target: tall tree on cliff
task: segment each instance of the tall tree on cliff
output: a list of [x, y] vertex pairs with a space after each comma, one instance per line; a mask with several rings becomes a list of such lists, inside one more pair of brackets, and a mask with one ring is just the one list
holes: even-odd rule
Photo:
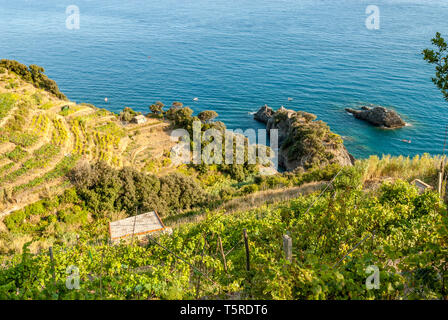
[[217, 117], [218, 117], [218, 113], [212, 110], [207, 110], [203, 111], [198, 114], [198, 118], [203, 122], [207, 122], [206, 123], [212, 120]]
[[158, 101], [157, 101], [149, 107], [150, 111], [154, 114], [163, 114], [163, 109], [165, 105], [162, 102]]
[[443, 94], [445, 99], [448, 101], [448, 50], [447, 52], [448, 47], [446, 42], [439, 32], [437, 32], [435, 37], [431, 41], [436, 48], [435, 50], [429, 49], [423, 50], [424, 60], [433, 65], [434, 63], [436, 72], [435, 77], [431, 79], [441, 91]]

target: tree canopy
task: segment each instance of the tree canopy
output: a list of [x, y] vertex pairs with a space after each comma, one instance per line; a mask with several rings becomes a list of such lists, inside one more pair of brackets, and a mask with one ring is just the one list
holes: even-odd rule
[[172, 103], [172, 107], [177, 108], [181, 108], [183, 107], [183, 103], [176, 101]]
[[121, 121], [129, 122], [136, 116], [142, 114], [139, 112], [137, 112], [132, 109], [133, 108], [125, 107], [121, 113], [120, 111], [119, 117]]
[[207, 122], [212, 120], [216, 118], [218, 115], [219, 114], [214, 111], [210, 110], [207, 110], [203, 111], [198, 114], [198, 118], [203, 122]]
[[44, 73], [45, 72], [44, 68], [36, 65], [30, 65], [29, 67], [14, 60], [1, 59], [0, 62], [0, 67], [6, 68], [8, 70], [15, 73], [25, 81], [32, 83], [35, 87], [43, 89], [53, 94], [57, 97], [63, 100], [67, 100], [66, 96], [62, 93], [60, 91], [55, 81], [48, 78]]
[[136, 214], [136, 210], [147, 211], [156, 210], [161, 216], [165, 216], [200, 205], [204, 200], [206, 193], [198, 183], [191, 177], [176, 172], [159, 178], [153, 175], [148, 175], [138, 171], [134, 168], [126, 167], [118, 170], [111, 167], [106, 163], [101, 161], [92, 165], [88, 163], [81, 163], [69, 172], [68, 177], [75, 187], [78, 195], [94, 213], [100, 215], [106, 212], [124, 211], [131, 215]]
[[436, 73], [432, 80], [436, 86], [440, 89], [444, 96], [445, 100], [448, 100], [448, 57], [447, 44], [445, 40], [438, 31], [435, 37], [431, 41], [436, 48], [435, 50], [429, 49], [423, 50], [424, 60], [431, 64], [434, 64]]
[[187, 107], [171, 107], [166, 113], [166, 115], [167, 119], [172, 120], [177, 127], [186, 127], [191, 123], [192, 119], [193, 110], [191, 108]]
[[151, 112], [154, 114], [158, 114], [163, 113], [163, 109], [165, 105], [162, 102], [158, 101], [157, 101], [149, 107]]

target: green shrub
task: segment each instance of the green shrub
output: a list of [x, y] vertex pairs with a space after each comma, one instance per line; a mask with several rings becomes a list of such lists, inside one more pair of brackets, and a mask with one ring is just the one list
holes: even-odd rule
[[222, 200], [228, 200], [232, 198], [235, 193], [236, 193], [234, 188], [228, 186], [223, 188], [219, 191], [219, 195]]
[[41, 67], [36, 65], [31, 65], [28, 67], [16, 61], [12, 60], [2, 59], [0, 62], [0, 66], [9, 70], [15, 73], [23, 80], [33, 84], [35, 87], [44, 89], [53, 94], [60, 99], [67, 100], [66, 96], [61, 93], [55, 81], [51, 80], [44, 74], [45, 70]]
[[25, 212], [23, 210], [19, 210], [12, 213], [5, 217], [4, 222], [7, 228], [12, 232], [16, 231], [20, 226], [23, 222], [25, 220], [26, 216]]
[[46, 226], [46, 225], [54, 223], [58, 222], [57, 221], [57, 216], [53, 214], [48, 216], [46, 221], [45, 220], [41, 220], [46, 222], [47, 223], [44, 223], [41, 227], [43, 230]]
[[306, 170], [316, 165], [319, 166], [324, 166], [335, 162], [334, 155], [332, 150], [337, 150], [343, 147], [342, 139], [337, 135], [331, 132], [327, 124], [321, 121], [308, 121], [309, 119], [305, 122], [300, 122], [300, 125], [293, 125], [290, 130], [287, 137], [281, 146], [281, 149], [288, 150], [288, 158], [292, 160], [301, 158], [305, 159], [303, 166]]
[[151, 175], [147, 175], [132, 168], [127, 167], [120, 170], [114, 169], [102, 161], [92, 166], [88, 164], [78, 166], [69, 172], [68, 177], [75, 186], [80, 199], [97, 214], [124, 210], [130, 215], [135, 215], [137, 210], [144, 211], [157, 210], [161, 215], [165, 215], [172, 211], [177, 211], [191, 208], [202, 203], [205, 193], [199, 184], [192, 178], [179, 173], [174, 173], [161, 178]]
[[194, 119], [192, 117], [193, 111], [191, 108], [187, 107], [182, 107], [172, 106], [166, 113], [166, 118], [173, 121], [175, 126], [178, 127], [188, 128], [191, 124]]
[[163, 116], [163, 109], [165, 105], [162, 102], [158, 101], [156, 103], [152, 104], [149, 108], [152, 113], [155, 114], [159, 115], [159, 114]]
[[239, 191], [241, 195], [245, 195], [257, 192], [259, 189], [258, 185], [254, 184], [249, 184], [251, 185], [246, 185], [242, 187]]
[[404, 205], [408, 205], [412, 204], [414, 200], [418, 195], [417, 188], [402, 180], [399, 180], [393, 183], [385, 183], [381, 186], [380, 190], [380, 194], [379, 201], [383, 204], [387, 203], [395, 205], [399, 204]]
[[32, 215], [36, 215], [41, 216], [45, 214], [47, 210], [46, 209], [43, 202], [41, 201], [34, 203], [25, 207], [25, 216], [28, 217]]
[[72, 108], [71, 107], [67, 105], [68, 106], [65, 106], [61, 107], [61, 112], [60, 110], [59, 115], [66, 117], [67, 116], [76, 112], [76, 109]]
[[79, 224], [83, 225], [87, 223], [88, 221], [88, 212], [84, 210], [80, 207], [76, 205], [75, 206], [62, 210], [58, 212], [58, 215], [62, 221], [68, 224]]
[[52, 198], [47, 198], [43, 200], [42, 201], [43, 204], [45, 208], [49, 211], [56, 209], [60, 204], [60, 197], [50, 197]]
[[200, 204], [204, 201], [205, 194], [199, 184], [192, 178], [179, 173], [174, 173], [160, 178], [161, 184], [159, 195], [160, 199], [164, 199], [169, 207], [177, 210], [188, 209]]
[[33, 98], [37, 105], [40, 105], [42, 102], [42, 96], [38, 93], [34, 93], [31, 97]]
[[129, 122], [136, 116], [142, 114], [139, 112], [137, 112], [132, 109], [128, 107], [125, 107], [121, 113], [120, 112], [119, 118], [120, 120], [125, 122]]
[[218, 117], [218, 113], [214, 112], [216, 111], [208, 110], [204, 110], [206, 111], [203, 111], [198, 114], [198, 118], [203, 122], [208, 122]]
[[79, 198], [75, 188], [69, 188], [71, 189], [66, 189], [62, 195], [60, 196], [59, 197], [60, 202], [64, 204], [74, 204], [79, 202]]

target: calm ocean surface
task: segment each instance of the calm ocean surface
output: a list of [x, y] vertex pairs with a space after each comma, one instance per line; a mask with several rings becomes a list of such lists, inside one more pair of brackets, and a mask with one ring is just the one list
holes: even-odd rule
[[[448, 1], [428, 0], [221, 0], [127, 0], [123, 1], [111, 0], [0, 0], [0, 57], [43, 66], [48, 74], [71, 100], [90, 103], [115, 111], [127, 106], [147, 113], [150, 103], [160, 100], [169, 105], [174, 101], [182, 101], [197, 112], [206, 109], [216, 110], [229, 128], [264, 128], [249, 114], [265, 104], [278, 109], [282, 104], [287, 108], [314, 113], [337, 133], [344, 136], [346, 146], [355, 157], [366, 157], [370, 154], [414, 155], [424, 153], [442, 153], [448, 105], [432, 82], [433, 68], [422, 59], [421, 50], [430, 46], [430, 40], [438, 30], [448, 38]], [[361, 103], [373, 103], [391, 107], [400, 113], [411, 126], [399, 130], [389, 131], [371, 127], [347, 114], [344, 109]], [[371, 4], [378, 5], [381, 15], [380, 30], [369, 30], [365, 27], [366, 7]], [[66, 29], [66, 7], [75, 4], [80, 8], [80, 30]], [[403, 143], [399, 139], [413, 139], [411, 144]]]

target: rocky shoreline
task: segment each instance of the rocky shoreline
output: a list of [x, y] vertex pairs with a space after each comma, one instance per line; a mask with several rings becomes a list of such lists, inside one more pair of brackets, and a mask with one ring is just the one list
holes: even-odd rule
[[354, 158], [346, 149], [340, 136], [331, 132], [327, 124], [321, 121], [314, 121], [316, 116], [310, 113], [285, 109], [283, 106], [276, 111], [266, 105], [258, 110], [254, 115], [254, 119], [265, 124], [268, 131], [272, 129], [278, 129], [279, 147], [278, 161], [280, 166], [289, 171], [295, 170], [300, 168], [305, 170], [315, 166], [321, 167], [326, 165], [335, 163], [345, 166], [354, 164]]

